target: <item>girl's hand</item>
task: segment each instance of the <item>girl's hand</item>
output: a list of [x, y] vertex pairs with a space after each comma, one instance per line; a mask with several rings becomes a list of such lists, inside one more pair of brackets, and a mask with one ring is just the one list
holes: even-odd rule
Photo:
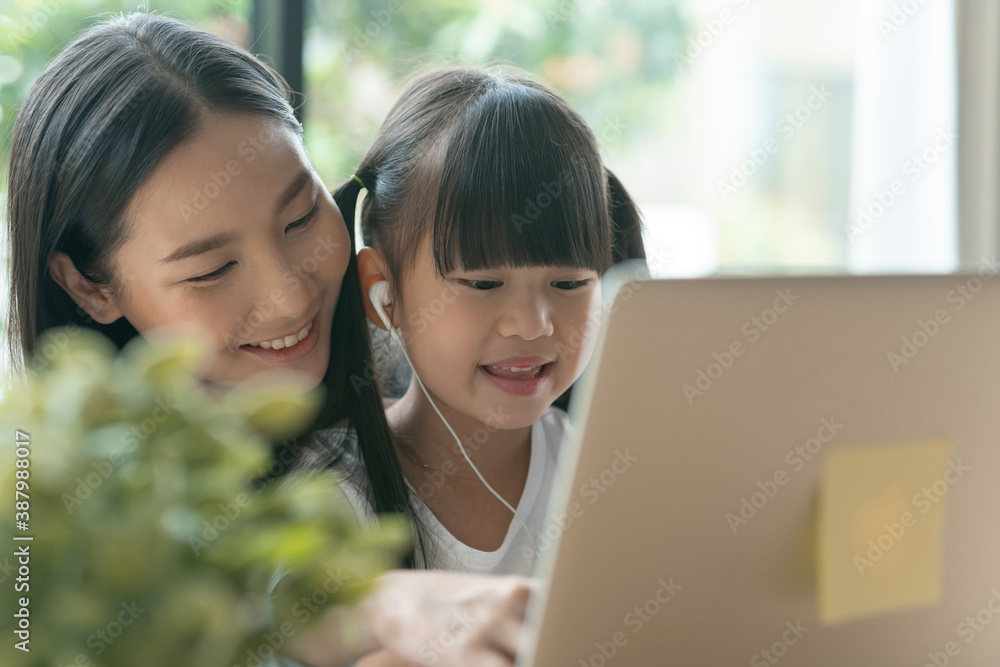
[[453, 572], [396, 570], [381, 576], [377, 587], [362, 605], [373, 644], [383, 647], [402, 660], [417, 665], [497, 667], [512, 667], [524, 630], [524, 616], [530, 594], [538, 588], [540, 581], [519, 576], [473, 575]]

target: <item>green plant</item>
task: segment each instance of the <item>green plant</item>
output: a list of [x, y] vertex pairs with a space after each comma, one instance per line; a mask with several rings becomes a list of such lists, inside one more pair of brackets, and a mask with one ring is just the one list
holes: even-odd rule
[[[286, 437], [311, 421], [322, 397], [279, 384], [260, 392], [208, 390], [196, 377], [205, 359], [204, 349], [192, 339], [179, 338], [152, 346], [141, 338], [116, 355], [110, 342], [88, 329], [68, 328], [46, 333], [26, 382], [11, 389], [0, 408], [4, 437], [0, 490], [5, 556], [27, 549], [25, 577], [16, 556], [10, 556], [0, 610], [0, 663], [5, 665], [206, 666], [261, 663], [318, 616], [319, 607], [356, 600], [379, 571], [394, 566], [410, 536], [403, 520], [387, 517], [374, 529], [359, 528], [333, 477], [315, 471], [255, 491], [249, 483], [263, 472], [270, 459], [269, 438]], [[279, 566], [290, 571], [269, 601], [269, 580]], [[15, 648], [27, 636], [30, 654]], [[31, 635], [16, 636], [23, 620]]]

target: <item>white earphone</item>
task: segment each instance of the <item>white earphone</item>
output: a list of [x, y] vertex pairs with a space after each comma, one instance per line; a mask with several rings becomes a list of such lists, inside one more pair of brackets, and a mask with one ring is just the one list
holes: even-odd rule
[[527, 537], [537, 552], [538, 548], [524, 521], [515, 508], [508, 503], [485, 479], [470, 459], [459, 437], [440, 411], [418, 375], [403, 343], [385, 310], [391, 303], [388, 293], [389, 285], [387, 281], [381, 280], [373, 283], [369, 290], [369, 297], [375, 310], [392, 337], [400, 347], [407, 362], [410, 366], [414, 376], [426, 397], [456, 442], [463, 456], [477, 476], [491, 493], [506, 507], [511, 511], [521, 524]]

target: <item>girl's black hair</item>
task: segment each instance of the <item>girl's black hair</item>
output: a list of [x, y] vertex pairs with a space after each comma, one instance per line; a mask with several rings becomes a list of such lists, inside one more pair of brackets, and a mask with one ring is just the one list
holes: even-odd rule
[[[55, 251], [65, 252], [89, 282], [115, 292], [122, 288], [110, 260], [134, 230], [124, 212], [139, 187], [165, 157], [195, 132], [208, 111], [250, 114], [272, 118], [301, 133], [290, 102], [290, 92], [279, 76], [250, 54], [222, 38], [170, 18], [136, 12], [110, 20], [89, 30], [54, 59], [31, 89], [17, 119], [13, 133], [8, 185], [8, 218], [12, 265], [8, 342], [15, 374], [35, 352], [39, 334], [52, 327], [75, 324], [103, 332], [120, 348], [139, 334], [124, 318], [107, 327], [89, 318], [51, 277], [47, 264]], [[392, 512], [408, 505], [408, 494], [383, 411], [379, 387], [373, 376], [372, 350], [366, 324], [354, 250], [354, 227], [348, 225], [353, 250], [333, 320], [330, 365], [322, 381], [328, 400], [311, 428], [303, 436], [275, 445], [275, 463], [268, 477], [279, 477], [289, 470], [315, 432], [344, 422], [356, 432], [376, 512]], [[412, 567], [413, 551], [405, 559]]]
[[[399, 297], [399, 279], [414, 262], [419, 240], [427, 235], [431, 240], [436, 268], [443, 275], [457, 269], [471, 271], [488, 267], [572, 266], [592, 269], [602, 274], [617, 260], [642, 256], [641, 221], [636, 208], [618, 180], [603, 165], [595, 137], [581, 116], [550, 87], [521, 75], [455, 68], [431, 72], [411, 81], [392, 109], [356, 173], [369, 191], [362, 207], [361, 228], [364, 242], [381, 253], [394, 280], [390, 280], [393, 296]], [[339, 189], [344, 216], [351, 216], [361, 185], [354, 178]]]
[[[362, 204], [361, 229], [365, 244], [377, 250], [386, 261], [393, 300], [400, 300], [400, 281], [414, 262], [421, 239], [430, 237], [437, 270], [442, 276], [456, 269], [471, 271], [484, 268], [562, 265], [593, 269], [602, 275], [614, 262], [645, 257], [640, 213], [619, 180], [603, 166], [597, 141], [581, 116], [550, 87], [521, 75], [451, 67], [414, 78], [391, 109], [374, 142], [352, 177], [334, 193], [348, 226], [353, 226], [362, 181], [368, 192]], [[570, 397], [571, 388], [554, 403], [565, 409]]]

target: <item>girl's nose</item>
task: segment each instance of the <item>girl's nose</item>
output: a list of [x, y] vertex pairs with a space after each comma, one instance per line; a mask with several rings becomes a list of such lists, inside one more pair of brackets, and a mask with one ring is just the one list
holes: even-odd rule
[[498, 332], [505, 337], [520, 337], [526, 340], [532, 340], [553, 335], [554, 329], [551, 314], [551, 307], [544, 298], [539, 297], [528, 299], [522, 298], [512, 299], [503, 305], [498, 324]]

